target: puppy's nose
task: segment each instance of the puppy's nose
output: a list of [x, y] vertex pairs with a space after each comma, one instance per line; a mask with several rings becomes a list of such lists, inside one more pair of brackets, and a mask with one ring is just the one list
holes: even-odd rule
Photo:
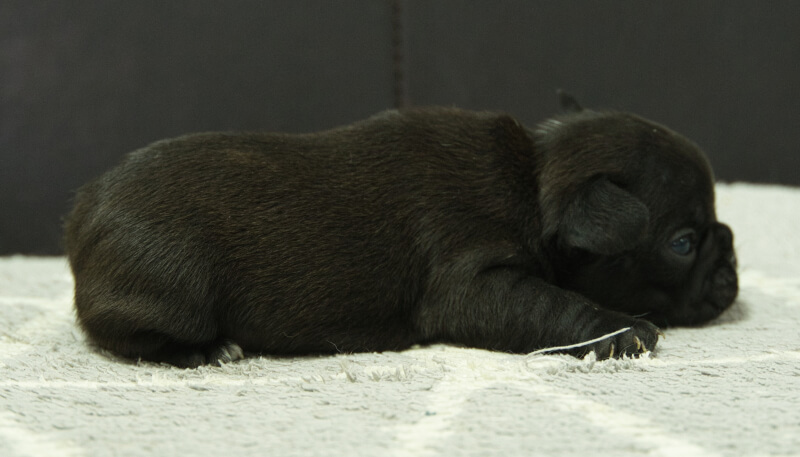
[[737, 258], [734, 251], [732, 249], [731, 251], [727, 259], [726, 259], [729, 264], [734, 268], [734, 271], [737, 267]]
[[731, 230], [726, 224], [717, 223], [713, 230], [714, 236], [722, 254], [722, 260], [728, 263], [735, 270], [737, 266], [737, 260], [733, 246], [733, 235]]
[[717, 223], [713, 229], [715, 239], [719, 246], [724, 249], [728, 248], [732, 249], [733, 243], [733, 234], [730, 228], [726, 224]]

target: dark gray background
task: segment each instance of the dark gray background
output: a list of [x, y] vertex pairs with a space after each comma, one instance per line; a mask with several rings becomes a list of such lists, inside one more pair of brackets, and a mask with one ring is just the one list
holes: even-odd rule
[[616, 1], [367, 0], [137, 1], [112, 0], [51, 2], [3, 0], [0, 11], [0, 253], [59, 254], [61, 217], [67, 212], [72, 191], [118, 162], [122, 154], [161, 138], [203, 130], [254, 130], [311, 131], [351, 122], [397, 104], [398, 99], [414, 105], [438, 104], [508, 111], [531, 125], [556, 112], [555, 88], [570, 90], [585, 106], [632, 111], [665, 124], [693, 139], [706, 150], [720, 180], [800, 184], [800, 124], [800, 1], [688, 0], [662, 2]]

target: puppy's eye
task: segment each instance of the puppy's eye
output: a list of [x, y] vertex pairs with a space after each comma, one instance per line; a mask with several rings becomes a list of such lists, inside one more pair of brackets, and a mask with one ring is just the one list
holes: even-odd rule
[[692, 249], [692, 245], [691, 240], [687, 237], [682, 237], [678, 239], [671, 242], [670, 247], [675, 254], [684, 255], [688, 255]]
[[693, 251], [694, 247], [694, 231], [682, 233], [670, 243], [669, 248], [676, 254], [683, 256], [687, 256]]

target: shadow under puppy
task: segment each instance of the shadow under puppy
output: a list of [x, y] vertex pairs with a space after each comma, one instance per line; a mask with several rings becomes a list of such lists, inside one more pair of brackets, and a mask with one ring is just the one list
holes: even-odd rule
[[388, 111], [351, 125], [315, 134], [207, 133], [160, 141], [128, 155], [119, 166], [80, 189], [66, 224], [66, 250], [75, 279], [75, 302], [80, 325], [96, 344], [121, 355], [189, 367], [241, 358], [244, 351], [289, 354], [398, 350], [420, 343], [442, 342], [519, 353], [583, 342], [623, 329], [627, 331], [564, 351], [579, 356], [595, 350], [599, 358], [637, 354], [655, 348], [660, 333], [656, 325], [692, 325], [709, 321], [729, 306], [738, 292], [731, 230], [716, 221], [712, 172], [705, 156], [694, 144], [666, 128], [631, 114], [582, 110], [570, 96], [561, 95], [567, 113], [529, 130], [505, 114], [435, 108]]

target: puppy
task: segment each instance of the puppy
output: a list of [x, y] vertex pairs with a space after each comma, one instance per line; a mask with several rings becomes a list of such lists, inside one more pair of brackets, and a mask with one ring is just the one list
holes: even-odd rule
[[630, 114], [584, 110], [569, 96], [561, 95], [567, 112], [528, 130], [509, 115], [441, 108], [388, 111], [352, 125], [314, 134], [204, 133], [161, 141], [129, 154], [119, 166], [80, 189], [66, 224], [66, 250], [75, 280], [75, 303], [80, 326], [98, 346], [125, 356], [189, 367], [240, 359], [244, 352], [291, 354], [400, 350], [415, 344], [441, 342], [519, 353], [595, 340], [563, 351], [579, 357], [594, 350], [599, 358], [635, 355], [655, 348], [660, 331], [655, 325], [696, 325], [716, 317], [733, 302], [738, 290], [731, 230], [715, 218], [713, 177], [707, 158], [694, 144], [666, 128]]

